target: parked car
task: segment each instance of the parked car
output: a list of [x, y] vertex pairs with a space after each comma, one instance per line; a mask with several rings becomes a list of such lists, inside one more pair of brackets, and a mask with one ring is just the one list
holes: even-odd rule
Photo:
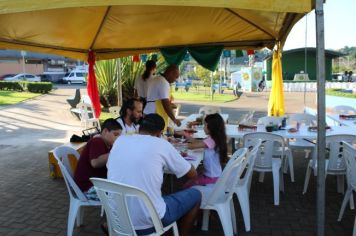
[[40, 77], [41, 82], [51, 82], [51, 76], [46, 74], [39, 74], [36, 76]]
[[86, 83], [87, 71], [83, 70], [74, 70], [69, 73], [66, 73], [63, 79], [64, 82], [69, 84], [76, 83], [82, 83], [80, 84]]
[[22, 74], [18, 74], [12, 77], [7, 77], [3, 80], [8, 81], [24, 81], [35, 82], [39, 82], [41, 81], [40, 77], [30, 74], [24, 73], [20, 73]]
[[5, 74], [0, 76], [0, 80], [3, 80], [8, 77], [12, 77], [16, 75], [17, 74]]

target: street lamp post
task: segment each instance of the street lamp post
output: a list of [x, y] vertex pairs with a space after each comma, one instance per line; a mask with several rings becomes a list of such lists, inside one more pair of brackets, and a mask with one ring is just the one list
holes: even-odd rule
[[22, 60], [23, 73], [25, 73], [25, 61], [26, 51], [23, 51], [22, 49], [21, 54], [22, 58], [23, 62]]

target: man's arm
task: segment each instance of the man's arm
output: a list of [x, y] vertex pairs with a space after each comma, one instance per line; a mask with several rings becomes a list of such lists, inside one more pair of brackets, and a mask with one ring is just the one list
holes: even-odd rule
[[96, 158], [91, 160], [90, 163], [93, 168], [100, 168], [105, 166], [107, 162], [109, 154], [110, 153], [108, 153], [100, 155], [98, 158]]
[[190, 143], [189, 141], [187, 145], [188, 149], [196, 149], [201, 148], [205, 148], [208, 146], [201, 140], [192, 140]]
[[164, 109], [167, 114], [176, 125], [180, 126], [181, 124], [181, 122], [175, 118], [171, 105], [168, 99], [161, 99], [162, 104]]
[[186, 176], [191, 179], [196, 178], [198, 175], [196, 170], [193, 165], [191, 165], [191, 169], [187, 172], [185, 176]]

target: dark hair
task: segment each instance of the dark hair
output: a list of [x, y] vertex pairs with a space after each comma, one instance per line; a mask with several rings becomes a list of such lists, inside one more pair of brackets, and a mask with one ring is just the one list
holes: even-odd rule
[[135, 106], [135, 102], [139, 102], [141, 103], [143, 102], [139, 99], [135, 98], [131, 98], [127, 100], [123, 103], [123, 105], [120, 110], [120, 117], [124, 118], [125, 117], [127, 113], [126, 109], [134, 110]]
[[227, 156], [227, 138], [225, 128], [225, 124], [223, 118], [217, 113], [213, 114], [210, 114], [205, 117], [205, 122], [209, 131], [209, 134], [214, 141], [216, 145], [215, 149], [218, 153], [219, 151], [220, 162], [222, 163], [226, 163], [228, 159]]
[[179, 70], [178, 66], [174, 64], [171, 64], [167, 66], [165, 70], [165, 73], [168, 73], [175, 70]]
[[163, 130], [165, 126], [165, 122], [161, 116], [155, 113], [153, 113], [145, 116], [142, 120], [140, 124], [139, 131], [145, 131], [149, 133], [160, 131], [162, 131]]
[[154, 69], [156, 68], [156, 62], [152, 60], [148, 60], [145, 65], [146, 68], [142, 76], [142, 78], [144, 81], [148, 79], [150, 75], [150, 72]]
[[110, 119], [106, 119], [103, 123], [101, 127], [101, 130], [107, 129], [108, 131], [117, 130], [122, 130], [122, 126], [114, 119], [112, 118], [108, 118]]

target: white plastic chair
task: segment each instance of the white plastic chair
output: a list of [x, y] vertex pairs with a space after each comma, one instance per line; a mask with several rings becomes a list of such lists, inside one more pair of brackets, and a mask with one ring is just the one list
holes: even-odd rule
[[256, 111], [250, 111], [247, 113], [243, 114], [240, 118], [237, 123], [240, 124], [247, 124], [251, 122], [253, 118], [254, 112]]
[[173, 110], [175, 110], [174, 114], [175, 112], [175, 117], [177, 118], [179, 116], [181, 108], [181, 104], [176, 104], [176, 108]]
[[[241, 209], [244, 221], [245, 227], [246, 232], [249, 232], [251, 229], [250, 211], [249, 196], [251, 185], [252, 180], [253, 168], [257, 154], [261, 144], [261, 140], [253, 140], [253, 143], [245, 142], [245, 148], [253, 147], [253, 149], [247, 153], [246, 157], [247, 161], [247, 165], [244, 176], [238, 180], [235, 186], [234, 191], [237, 196]], [[238, 152], [243, 149], [239, 149], [230, 159], [235, 159], [239, 157]]]
[[109, 106], [109, 111], [114, 118], [116, 118], [120, 116], [120, 111], [121, 107], [119, 106], [111, 106], [110, 108]]
[[264, 117], [259, 118], [257, 122], [257, 125], [266, 125], [264, 126], [272, 124], [273, 125], [280, 125], [283, 118], [283, 117], [268, 116], [264, 116]]
[[[344, 153], [344, 147], [343, 142], [356, 143], [356, 135], [331, 135], [327, 136], [325, 141], [328, 149], [329, 155], [328, 159], [325, 160], [325, 168], [326, 172], [325, 177], [328, 175], [337, 175], [337, 188], [338, 192], [344, 192], [344, 177], [346, 173], [346, 166], [344, 158], [343, 159]], [[305, 194], [307, 190], [311, 173], [313, 171], [315, 176], [317, 176], [317, 163], [316, 146], [312, 155], [312, 160], [310, 160], [308, 164], [306, 173], [304, 186], [303, 190], [303, 194]]]
[[339, 105], [341, 106], [337, 106], [333, 107], [333, 112], [337, 114], [341, 114], [346, 115], [356, 114], [356, 109], [352, 108], [354, 107], [343, 105]]
[[219, 114], [221, 113], [221, 109], [219, 107], [209, 106], [204, 106], [200, 108], [198, 113], [201, 114], [205, 115], [203, 116], [210, 114], [219, 113]]
[[[284, 148], [283, 155], [287, 156], [286, 162], [283, 164], [282, 162], [282, 164], [284, 167], [284, 173], [287, 173], [288, 167], [289, 166], [291, 181], [291, 182], [295, 182], [294, 173], [293, 156], [290, 148], [288, 143], [286, 143], [284, 144]], [[265, 125], [263, 126], [271, 125], [275, 125], [279, 126], [281, 124], [283, 117], [267, 116], [266, 116], [258, 119], [257, 125]], [[277, 156], [280, 155], [281, 155], [281, 150], [276, 148], [273, 155]]]
[[69, 211], [68, 215], [67, 236], [71, 236], [73, 233], [73, 231], [75, 220], [77, 221], [77, 226], [81, 225], [83, 221], [83, 206], [101, 206], [101, 202], [97, 201], [89, 200], [76, 184], [73, 178], [73, 172], [70, 165], [69, 159], [68, 155], [74, 155], [79, 160], [79, 153], [74, 149], [70, 147], [66, 146], [61, 146], [54, 149], [53, 153], [58, 163], [60, 169], [64, 178], [69, 195], [70, 201]]
[[[348, 187], [343, 200], [340, 211], [338, 219], [338, 221], [341, 221], [347, 202], [350, 201], [350, 208], [354, 210], [353, 191], [355, 191], [356, 193], [356, 148], [345, 142], [343, 142], [344, 154], [344, 158], [346, 165], [346, 169], [347, 185]], [[356, 223], [355, 221], [354, 230], [355, 231], [356, 229]]]
[[[313, 126], [317, 124], [317, 120], [315, 116], [313, 115], [308, 114], [304, 113], [300, 113], [298, 114], [294, 114], [290, 115], [288, 119], [289, 125], [296, 123], [307, 126]], [[296, 139], [293, 141], [289, 140], [289, 145], [291, 149], [303, 149], [306, 154], [305, 157], [308, 158], [310, 153], [313, 149], [315, 146], [314, 144], [303, 139]]]
[[231, 159], [224, 169], [221, 175], [218, 180], [215, 184], [209, 184], [205, 186], [192, 186], [199, 190], [202, 194], [202, 200], [200, 208], [204, 210], [203, 213], [203, 219], [202, 230], [208, 230], [209, 216], [210, 210], [214, 210], [218, 213], [223, 229], [225, 236], [232, 236], [234, 231], [237, 234], [236, 219], [233, 201], [232, 197], [234, 192], [234, 186], [235, 184], [242, 174], [247, 164], [247, 160], [245, 156], [247, 152], [247, 148], [242, 148], [244, 149], [236, 151], [239, 153], [238, 157]]
[[[272, 172], [274, 189], [274, 205], [279, 205], [279, 190], [284, 191], [283, 175], [281, 165], [282, 167], [282, 160], [285, 156], [284, 152], [285, 148], [285, 141], [282, 136], [274, 134], [261, 132], [257, 132], [244, 135], [244, 143], [251, 143], [261, 140], [262, 142], [258, 151], [256, 159], [254, 165], [253, 170], [260, 173], [259, 182], [263, 182], [265, 172]], [[275, 156], [276, 149], [280, 149], [280, 153], [278, 153], [278, 158], [273, 157]]]
[[164, 227], [156, 210], [152, 202], [146, 193], [140, 189], [131, 186], [116, 182], [104, 179], [96, 178], [89, 179], [92, 181], [97, 192], [98, 196], [102, 203], [104, 207], [106, 214], [108, 222], [109, 235], [113, 236], [116, 235], [130, 235], [137, 236], [131, 220], [127, 202], [128, 198], [134, 197], [140, 199], [144, 204], [150, 215], [154, 227], [156, 232], [149, 235], [161, 235], [165, 232], [172, 228], [175, 236], [179, 236], [176, 221], [168, 226]]
[[99, 119], [95, 117], [94, 110], [91, 104], [90, 104], [82, 102], [78, 104], [77, 107], [80, 111], [79, 118], [80, 116], [81, 123], [81, 127], [85, 129], [87, 129], [91, 127], [98, 127], [99, 131], [101, 128]]

